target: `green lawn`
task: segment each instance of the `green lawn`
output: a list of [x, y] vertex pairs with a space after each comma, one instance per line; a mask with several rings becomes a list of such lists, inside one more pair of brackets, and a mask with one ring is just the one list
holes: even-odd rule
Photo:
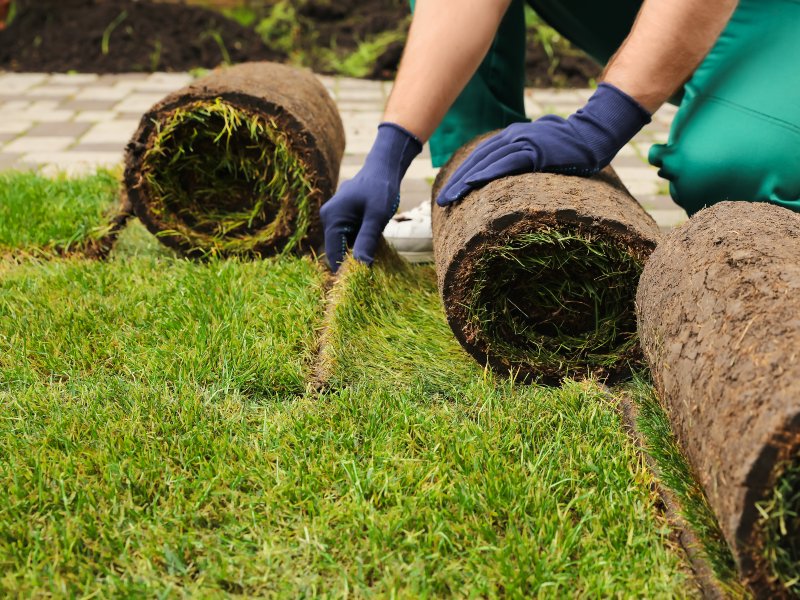
[[[0, 271], [0, 596], [223, 596], [227, 595], [429, 597], [665, 597], [693, 595], [685, 562], [660, 514], [652, 475], [624, 432], [612, 398], [594, 383], [569, 382], [558, 389], [515, 385], [486, 373], [462, 352], [445, 323], [431, 267], [400, 266], [387, 256], [373, 269], [351, 264], [331, 291], [338, 304], [325, 315], [323, 270], [311, 259], [286, 257], [260, 262], [223, 261], [187, 262], [159, 249], [139, 226], [131, 227], [108, 262], [66, 260], [14, 262]], [[312, 386], [317, 339], [323, 330], [325, 367], [322, 392]]]
[[107, 171], [101, 171], [93, 175], [76, 179], [62, 177], [51, 179], [29, 174], [30, 173], [10, 172], [0, 172], [0, 255], [18, 251], [32, 251], [53, 248], [71, 249], [92, 236], [102, 234], [108, 216], [118, 204], [119, 186], [117, 174]]

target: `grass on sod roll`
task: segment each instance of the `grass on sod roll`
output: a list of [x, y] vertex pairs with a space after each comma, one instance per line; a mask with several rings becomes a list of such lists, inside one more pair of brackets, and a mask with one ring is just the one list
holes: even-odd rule
[[145, 227], [137, 218], [131, 218], [126, 224], [125, 228], [121, 230], [110, 254], [111, 257], [122, 260], [136, 257], [163, 258], [174, 258], [178, 256], [172, 249], [160, 243]]
[[259, 244], [267, 243], [287, 229], [293, 231], [284, 250], [293, 250], [305, 236], [310, 223], [312, 208], [310, 198], [313, 192], [305, 167], [293, 152], [286, 134], [270, 119], [218, 99], [214, 102], [200, 102], [174, 111], [156, 134], [153, 145], [147, 150], [143, 162], [143, 172], [153, 198], [151, 209], [164, 227], [162, 234], [182, 237], [204, 254], [246, 254]]
[[8, 252], [58, 249], [67, 251], [79, 248], [82, 242], [103, 235], [107, 219], [119, 203], [119, 172], [101, 171], [88, 176], [71, 178], [64, 176], [50, 178], [31, 172], [6, 171], [0, 173], [0, 254]]
[[771, 566], [775, 578], [793, 595], [800, 595], [800, 540], [797, 535], [800, 530], [800, 464], [796, 461], [784, 465], [783, 472], [772, 492], [772, 496], [757, 505], [760, 515], [758, 526], [764, 531], [767, 543], [764, 549], [765, 557]]
[[720, 586], [733, 597], [746, 597], [747, 593], [739, 582], [733, 556], [700, 485], [692, 475], [691, 468], [683, 454], [671, 430], [669, 419], [659, 403], [653, 388], [642, 376], [637, 376], [634, 381], [623, 388], [630, 393], [639, 410], [637, 425], [644, 438], [646, 450], [656, 463], [660, 482], [674, 495], [680, 505], [680, 513], [699, 539], [701, 546], [699, 550], [710, 566]]
[[516, 362], [570, 369], [586, 364], [608, 367], [616, 365], [633, 351], [637, 343], [635, 316], [631, 306], [642, 264], [617, 244], [565, 230], [544, 229], [517, 236], [487, 250], [476, 268], [475, 287], [469, 306], [473, 326], [490, 341], [490, 351]]

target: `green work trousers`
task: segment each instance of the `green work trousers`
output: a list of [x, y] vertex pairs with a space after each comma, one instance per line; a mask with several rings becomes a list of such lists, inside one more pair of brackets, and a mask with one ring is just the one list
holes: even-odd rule
[[[689, 213], [723, 200], [769, 201], [800, 212], [800, 0], [741, 0], [734, 16], [707, 57], [686, 84], [667, 144], [653, 146], [648, 159], [670, 183], [671, 197]], [[513, 0], [487, 56], [430, 140], [434, 167], [443, 164], [452, 152], [476, 135], [526, 119], [523, 103], [525, 36], [523, 0]], [[608, 61], [630, 30], [642, 0], [529, 0], [538, 14], [561, 34], [602, 64]]]

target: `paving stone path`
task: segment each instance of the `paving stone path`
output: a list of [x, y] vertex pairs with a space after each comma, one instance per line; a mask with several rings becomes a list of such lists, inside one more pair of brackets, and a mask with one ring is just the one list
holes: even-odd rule
[[[185, 85], [193, 79], [190, 74], [172, 73], [106, 75], [78, 74], [0, 74], [0, 169], [39, 169], [46, 173], [64, 172], [76, 174], [100, 167], [120, 164], [124, 147], [135, 130], [143, 113], [165, 95]], [[665, 142], [676, 109], [668, 105], [654, 115], [653, 121], [622, 150], [613, 163], [617, 172], [632, 193], [654, 217], [662, 228], [667, 229], [685, 220], [686, 214], [670, 200], [666, 183], [645, 160], [651, 144]], [[339, 106], [346, 132], [347, 148], [341, 171], [342, 179], [352, 177], [358, 170], [371, 145], [392, 83], [329, 77], [319, 77]], [[548, 112], [566, 116], [582, 106], [592, 90], [556, 90], [528, 89], [525, 97], [526, 111], [532, 119]], [[404, 181], [401, 196], [401, 211], [429, 199], [431, 183], [437, 171], [431, 167], [427, 146], [422, 155], [412, 164]]]

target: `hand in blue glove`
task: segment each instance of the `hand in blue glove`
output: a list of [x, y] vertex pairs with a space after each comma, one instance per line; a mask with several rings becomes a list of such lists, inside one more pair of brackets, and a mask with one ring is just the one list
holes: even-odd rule
[[379, 239], [385, 227], [398, 208], [400, 183], [411, 162], [422, 150], [422, 144], [418, 138], [400, 126], [392, 123], [382, 123], [378, 128], [378, 134], [361, 170], [354, 178], [342, 184], [337, 193], [321, 207], [320, 215], [324, 231], [326, 253], [331, 269], [335, 272], [344, 259], [348, 246], [352, 246], [354, 257], [361, 262], [372, 264]]
[[617, 153], [651, 118], [651, 114], [632, 98], [611, 84], [601, 83], [585, 106], [566, 119], [553, 115], [545, 116], [531, 123], [516, 123], [479, 144], [455, 172], [437, 197], [437, 203], [444, 207], [464, 197], [472, 190], [505, 176], [529, 172], [551, 172], [587, 176], [593, 175], [609, 164]]

